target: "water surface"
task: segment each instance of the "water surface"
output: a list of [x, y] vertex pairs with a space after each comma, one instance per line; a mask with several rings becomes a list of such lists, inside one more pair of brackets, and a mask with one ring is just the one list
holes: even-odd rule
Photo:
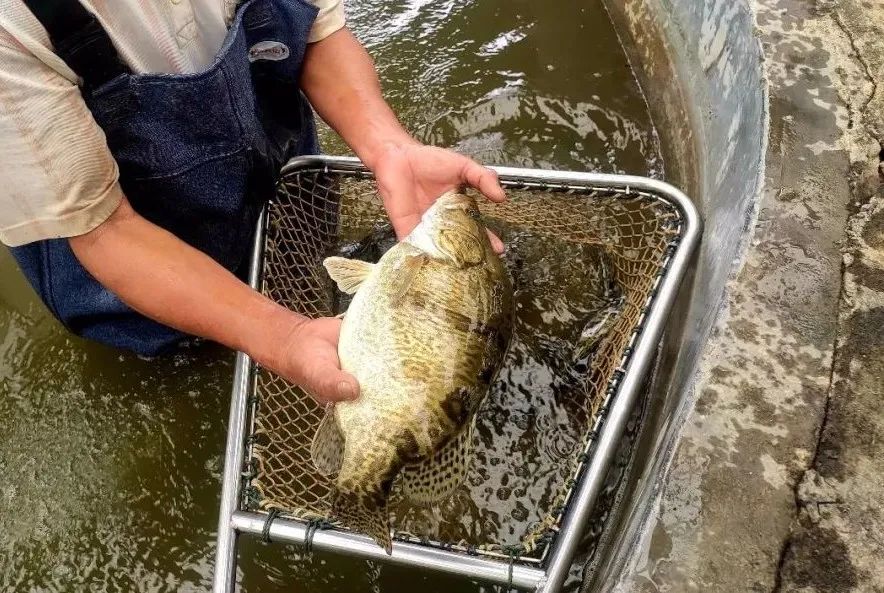
[[[0, 592], [206, 591], [210, 584], [233, 355], [218, 347], [206, 347], [150, 363], [67, 335], [42, 307], [19, 274], [6, 251], [0, 252], [0, 471], [5, 477], [0, 489]], [[661, 171], [655, 137], [640, 94], [599, 0], [568, 1], [351, 0], [348, 5], [350, 24], [377, 61], [386, 94], [408, 128], [424, 141], [453, 146], [490, 163], [658, 175]], [[321, 555], [306, 558], [295, 548], [263, 545], [247, 539], [242, 544], [241, 574], [242, 591], [268, 593], [276, 591], [412, 591], [419, 587], [456, 592], [481, 590], [480, 586], [400, 568], [376, 568], [367, 563]], [[341, 143], [326, 132], [323, 143], [329, 153], [343, 152]]]

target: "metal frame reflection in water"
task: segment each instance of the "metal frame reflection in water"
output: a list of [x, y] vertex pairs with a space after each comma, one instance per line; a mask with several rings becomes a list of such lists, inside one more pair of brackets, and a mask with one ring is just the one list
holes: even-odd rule
[[[475, 580], [545, 593], [557, 592], [566, 579], [583, 531], [599, 493], [644, 379], [652, 362], [670, 310], [701, 233], [701, 223], [696, 208], [682, 192], [663, 182], [642, 177], [499, 167], [493, 167], [502, 180], [531, 186], [560, 185], [600, 189], [631, 189], [652, 194], [670, 203], [681, 215], [682, 233], [633, 347], [633, 351], [593, 447], [594, 452], [579, 478], [558, 532], [540, 567], [475, 556], [396, 540], [390, 556], [369, 538], [345, 530], [327, 529], [311, 533], [308, 523], [281, 518], [274, 519], [265, 533], [267, 513], [247, 511], [241, 508], [243, 463], [250, 420], [249, 397], [256, 387], [254, 363], [243, 353], [237, 354], [228, 429], [213, 585], [213, 593], [234, 593], [236, 576], [237, 539], [240, 534], [267, 535], [274, 541], [304, 545], [309, 540], [313, 549], [388, 563], [427, 569]], [[283, 174], [317, 168], [356, 173], [365, 172], [357, 158], [318, 157], [296, 157], [284, 167]], [[250, 281], [252, 287], [261, 290], [266, 213], [258, 223], [251, 260]]]

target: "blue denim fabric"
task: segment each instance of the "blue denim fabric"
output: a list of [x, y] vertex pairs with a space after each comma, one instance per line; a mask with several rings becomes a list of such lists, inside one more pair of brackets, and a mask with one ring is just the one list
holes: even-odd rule
[[[122, 75], [83, 97], [101, 128], [119, 165], [121, 186], [136, 212], [207, 254], [232, 272], [243, 274], [252, 235], [262, 204], [272, 196], [280, 166], [292, 156], [319, 152], [312, 112], [298, 85], [307, 39], [318, 9], [302, 0], [251, 0], [241, 6], [215, 63], [203, 72], [186, 75]], [[96, 341], [151, 357], [177, 345], [186, 335], [141, 316], [96, 281], [79, 263], [65, 238], [35, 242], [11, 250], [23, 271], [50, 311], [72, 332]], [[281, 43], [288, 47], [288, 57], [249, 60], [249, 49], [268, 41]]]

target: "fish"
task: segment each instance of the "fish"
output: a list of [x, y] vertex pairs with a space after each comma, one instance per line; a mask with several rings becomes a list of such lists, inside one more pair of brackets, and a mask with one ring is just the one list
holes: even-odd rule
[[361, 386], [359, 399], [330, 405], [314, 436], [310, 454], [317, 470], [335, 481], [330, 517], [346, 528], [373, 538], [389, 555], [393, 551], [388, 506], [393, 488], [417, 504], [430, 505], [451, 495], [464, 480], [471, 460], [475, 417], [502, 363], [512, 334], [513, 285], [499, 256], [494, 252], [474, 198], [459, 191], [449, 191], [437, 199], [406, 238], [389, 249], [376, 264], [339, 257], [327, 257], [322, 263], [340, 290], [353, 296], [342, 322], [338, 348], [341, 368], [354, 376]]

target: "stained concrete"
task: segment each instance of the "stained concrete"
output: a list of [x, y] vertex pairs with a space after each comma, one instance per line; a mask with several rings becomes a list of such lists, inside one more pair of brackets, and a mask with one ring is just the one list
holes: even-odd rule
[[852, 175], [851, 214], [843, 244], [843, 280], [838, 316], [838, 332], [826, 409], [814, 457], [795, 489], [797, 512], [790, 535], [784, 543], [778, 585], [780, 591], [801, 592], [884, 591], [884, 192], [880, 159], [884, 133], [884, 4], [861, 3], [854, 0], [823, 6], [822, 14], [834, 21], [851, 46], [851, 58], [859, 67], [862, 76], [850, 86], [850, 124], [845, 133], [846, 147], [851, 153]]
[[[797, 592], [884, 591], [884, 199], [880, 171], [884, 125], [884, 2], [853, 0], [753, 0], [754, 35], [760, 40], [769, 93], [770, 124], [757, 217], [750, 229], [751, 241], [739, 256], [715, 330], [702, 344], [698, 376], [684, 398], [689, 409], [676, 429], [673, 449], [654, 449], [660, 470], [649, 489], [650, 514], [628, 516], [612, 561], [586, 587], [598, 591], [784, 591]], [[669, 8], [722, 6], [720, 14], [746, 2], [668, 2]], [[688, 44], [688, 52], [708, 50]]]

